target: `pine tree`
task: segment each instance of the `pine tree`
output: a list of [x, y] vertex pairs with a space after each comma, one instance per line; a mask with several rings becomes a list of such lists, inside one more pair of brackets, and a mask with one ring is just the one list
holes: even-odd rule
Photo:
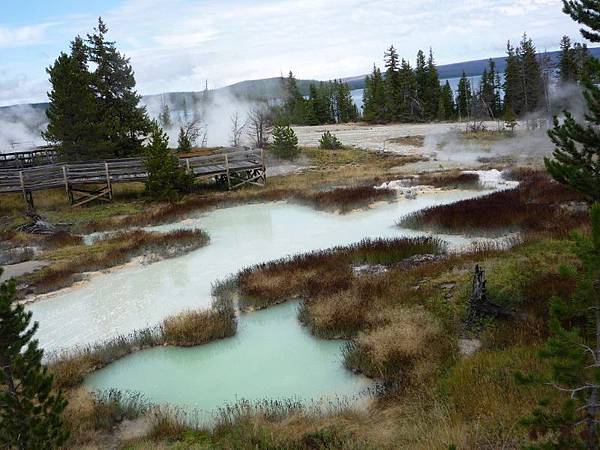
[[[590, 238], [575, 234], [575, 252], [582, 262], [583, 270], [571, 270], [577, 278], [577, 288], [571, 300], [554, 299], [551, 308], [551, 327], [552, 335], [542, 355], [552, 360], [552, 378], [549, 382], [565, 394], [565, 400], [560, 411], [553, 410], [545, 400], [524, 423], [530, 427], [533, 438], [545, 437], [545, 441], [540, 448], [549, 449], [576, 448], [597, 449], [600, 445], [600, 408], [599, 404], [600, 390], [600, 203], [600, 134], [597, 129], [600, 118], [600, 90], [589, 78], [585, 78], [583, 84], [586, 89], [584, 93], [588, 109], [585, 125], [577, 123], [571, 114], [567, 113], [563, 124], [555, 116], [554, 127], [549, 134], [556, 147], [552, 159], [545, 159], [547, 170], [558, 181], [582, 194], [593, 203], [590, 213], [592, 229]], [[585, 37], [593, 42], [600, 42], [600, 3], [589, 0], [564, 1], [564, 12], [589, 28], [580, 30]], [[593, 59], [587, 62], [594, 74], [600, 74], [600, 61]]]
[[387, 121], [395, 121], [400, 119], [402, 103], [400, 91], [401, 87], [399, 69], [399, 60], [398, 53], [392, 44], [384, 54], [385, 66], [386, 70], [385, 74], [385, 84], [386, 100], [385, 113]]
[[[556, 116], [554, 120], [554, 127], [548, 133], [555, 146], [552, 159], [546, 158], [545, 163], [548, 172], [558, 181], [582, 193], [591, 201], [600, 201], [600, 132], [597, 127], [600, 122], [600, 89], [588, 79], [583, 82], [585, 89], [584, 94], [588, 109], [585, 119], [586, 123], [578, 123], [570, 112], [565, 112], [564, 120], [560, 121]], [[600, 74], [600, 62], [594, 59], [588, 63], [594, 68], [595, 73]]]
[[577, 68], [575, 60], [575, 55], [572, 47], [570, 38], [567, 36], [563, 36], [560, 42], [560, 58], [558, 72], [560, 81], [563, 83], [574, 83], [577, 79]]
[[47, 373], [47, 369], [41, 363], [43, 352], [38, 346], [38, 342], [33, 337], [38, 327], [37, 322], [30, 326], [32, 312], [26, 312], [23, 305], [14, 303], [15, 285], [13, 281], [0, 284], [0, 447], [10, 449], [43, 449], [56, 448], [62, 445], [68, 437], [61, 415], [67, 403], [60, 392], [56, 393], [52, 389], [53, 377]]
[[405, 122], [414, 121], [418, 110], [417, 95], [417, 86], [415, 74], [409, 62], [403, 59], [402, 59], [398, 76], [399, 80], [399, 91], [401, 106], [399, 109], [399, 113], [398, 120]]
[[44, 139], [59, 150], [62, 158], [67, 161], [86, 160], [113, 156], [109, 153], [102, 153], [98, 147], [100, 138], [98, 122], [98, 107], [92, 84], [92, 78], [87, 68], [88, 60], [87, 51], [83, 41], [80, 37], [76, 37], [71, 43], [71, 50], [69, 55], [62, 53], [51, 67], [47, 69], [52, 89], [48, 94], [49, 104], [46, 113], [48, 120], [47, 130], [41, 134]]
[[141, 98], [135, 91], [135, 80], [133, 71], [128, 58], [124, 57], [116, 48], [115, 43], [106, 39], [108, 29], [100, 17], [97, 28], [87, 38], [89, 61], [95, 65], [95, 69], [93, 73], [93, 83], [98, 102], [100, 127], [103, 139], [101, 146], [116, 157], [125, 157], [142, 153], [142, 144], [151, 128], [151, 123], [147, 116], [145, 108], [139, 105]]
[[542, 103], [541, 101], [543, 93], [542, 79], [540, 67], [537, 56], [536, 49], [531, 39], [524, 34], [519, 48], [522, 70], [522, 80], [523, 112], [533, 112], [537, 110]]
[[590, 73], [588, 62], [592, 58], [590, 54], [586, 44], [576, 43], [573, 46], [573, 50], [576, 67], [576, 79], [578, 83], [587, 78], [597, 83], [598, 83], [598, 74], [594, 74], [592, 69]]
[[330, 82], [326, 83], [321, 81], [318, 86], [315, 110], [320, 125], [321, 124], [329, 124], [335, 122], [334, 116], [333, 99], [333, 84]]
[[483, 72], [481, 79], [479, 96], [486, 108], [490, 118], [495, 118], [499, 116], [501, 111], [500, 98], [498, 90], [499, 86], [495, 63], [491, 58], [488, 63], [488, 67]]
[[343, 148], [343, 145], [335, 135], [328, 131], [326, 131], [320, 139], [319, 144], [319, 148], [321, 149], [334, 150]]
[[293, 159], [298, 155], [299, 151], [297, 144], [298, 144], [298, 139], [294, 131], [287, 125], [275, 125], [272, 132], [273, 138], [273, 142], [270, 148], [277, 157], [284, 159]]
[[463, 72], [458, 84], [457, 95], [457, 112], [459, 116], [459, 119], [468, 119], [470, 115], [472, 95], [471, 84], [464, 71]]
[[429, 76], [427, 70], [427, 64], [423, 50], [418, 50], [415, 69], [416, 93], [416, 98], [419, 108], [418, 114], [421, 119], [426, 119], [427, 109], [429, 101], [428, 97], [429, 91]]
[[522, 112], [523, 108], [522, 74], [520, 58], [515, 49], [509, 41], [507, 44], [507, 52], [505, 73], [504, 90], [504, 98], [505, 104], [509, 104], [514, 112], [518, 115]]
[[144, 167], [148, 173], [148, 177], [145, 188], [147, 194], [150, 199], [160, 201], [176, 201], [182, 193], [186, 193], [191, 191], [193, 183], [193, 175], [186, 173], [184, 169], [180, 166], [179, 159], [168, 149], [168, 137], [159, 126], [157, 123], [153, 123], [149, 143], [144, 150]]
[[507, 46], [507, 52], [504, 87], [505, 94], [504, 98], [506, 103], [510, 104], [515, 113], [519, 116], [536, 111], [539, 107], [543, 105], [544, 88], [541, 69], [535, 47], [531, 39], [524, 34], [517, 49], [513, 48], [509, 42]]
[[385, 91], [385, 86], [380, 69], [374, 66], [372, 74], [365, 78], [365, 86], [363, 94], [363, 118], [366, 122], [373, 123], [386, 123], [385, 104], [386, 104]]
[[434, 119], [439, 116], [437, 110], [440, 104], [440, 83], [437, 68], [435, 65], [432, 48], [430, 48], [427, 64], [427, 94], [425, 104], [426, 117], [430, 120]]
[[305, 110], [305, 115], [304, 119], [300, 122], [296, 121], [298, 123], [309, 125], [317, 125], [320, 123], [319, 112], [319, 101], [318, 96], [317, 89], [315, 85], [311, 83], [309, 87], [309, 98]]
[[586, 44], [575, 43], [573, 44], [568, 36], [563, 36], [560, 43], [560, 57], [558, 71], [559, 79], [561, 83], [577, 83], [590, 74], [586, 72], [587, 62], [590, 57]]
[[187, 152], [191, 152], [192, 150], [192, 143], [188, 135], [183, 127], [180, 127], [180, 129], [178, 137], [178, 149], [177, 147], [178, 152], [186, 153]]
[[164, 101], [164, 96], [161, 96], [161, 109], [158, 118], [159, 123], [163, 129], [167, 129], [171, 128], [172, 124], [170, 107], [169, 107], [168, 103]]
[[[590, 210], [592, 232], [590, 237], [574, 234], [575, 243], [574, 252], [579, 258], [584, 270], [569, 269], [568, 273], [575, 274], [577, 285], [574, 295], [571, 299], [554, 298], [551, 303], [550, 336], [541, 355], [552, 362], [551, 377], [545, 383], [553, 386], [565, 395], [565, 399], [559, 411], [552, 408], [544, 398], [530, 416], [522, 421], [530, 430], [530, 435], [536, 440], [543, 439], [543, 445], [527, 448], [552, 449], [597, 449], [600, 445], [600, 407], [599, 403], [600, 393], [600, 204], [595, 203]], [[525, 381], [532, 381], [535, 377], [521, 378]], [[583, 324], [582, 328], [572, 324]]]
[[453, 93], [449, 81], [446, 81], [441, 91], [440, 102], [440, 107], [438, 110], [438, 115], [440, 120], [449, 120], [455, 118], [455, 112], [456, 108]]
[[340, 123], [344, 123], [356, 121], [358, 118], [358, 110], [352, 98], [351, 91], [347, 83], [343, 83], [341, 80], [335, 84], [334, 93], [335, 113], [335, 122]]
[[308, 115], [310, 113], [308, 103], [302, 95], [297, 85], [297, 83], [292, 71], [290, 71], [287, 78], [284, 83], [284, 92], [285, 98], [283, 108], [284, 115], [283, 122], [301, 124], [305, 123]]

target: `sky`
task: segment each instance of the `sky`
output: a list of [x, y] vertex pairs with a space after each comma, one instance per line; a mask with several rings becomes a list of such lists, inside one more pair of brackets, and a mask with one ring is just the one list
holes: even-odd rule
[[402, 56], [413, 61], [417, 50], [432, 47], [437, 63], [442, 64], [504, 55], [507, 40], [517, 42], [525, 31], [532, 38], [539, 50], [556, 50], [562, 34], [581, 42], [577, 24], [562, 12], [562, 2], [557, 0], [281, 0], [3, 0], [0, 15], [0, 105], [46, 101], [49, 87], [46, 70], [76, 35], [84, 35], [92, 30], [101, 15], [109, 28], [109, 38], [116, 41], [119, 49], [130, 58], [136, 75], [138, 93], [143, 95], [177, 91], [202, 90], [207, 79], [209, 88], [218, 88], [243, 80], [278, 76], [292, 70], [298, 78], [329, 79], [359, 75], [369, 72], [374, 64], [381, 65], [384, 51], [392, 43]]

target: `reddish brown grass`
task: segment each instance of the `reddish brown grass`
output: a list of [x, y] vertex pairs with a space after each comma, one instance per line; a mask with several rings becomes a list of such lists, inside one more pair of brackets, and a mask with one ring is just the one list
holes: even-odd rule
[[378, 201], [390, 201], [396, 198], [395, 190], [387, 189], [377, 189], [372, 186], [356, 186], [358, 187], [340, 188], [328, 191], [305, 194], [299, 197], [299, 201], [307, 203], [311, 205], [317, 209], [328, 210], [338, 209], [342, 212], [346, 212], [356, 208], [363, 207]]
[[474, 173], [466, 173], [456, 170], [457, 171], [452, 171], [420, 175], [419, 177], [412, 180], [413, 184], [429, 185], [442, 188], [447, 188], [451, 187], [454, 188], [471, 189], [480, 187], [480, 183], [479, 176]]
[[418, 254], [440, 253], [444, 246], [437, 240], [429, 238], [391, 239], [366, 240], [354, 245], [312, 252], [257, 265], [241, 271], [238, 277], [238, 286], [242, 295], [241, 308], [257, 309], [300, 296], [305, 298], [326, 295], [348, 289], [352, 281], [351, 264], [379, 264], [392, 265]]
[[558, 236], [565, 236], [572, 229], [581, 225], [587, 221], [587, 212], [571, 212], [560, 204], [575, 201], [582, 201], [582, 197], [544, 176], [537, 175], [524, 181], [515, 189], [496, 192], [491, 194], [446, 205], [437, 206], [416, 212], [399, 221], [400, 226], [434, 231], [449, 232], [495, 234], [513, 231], [535, 232]]

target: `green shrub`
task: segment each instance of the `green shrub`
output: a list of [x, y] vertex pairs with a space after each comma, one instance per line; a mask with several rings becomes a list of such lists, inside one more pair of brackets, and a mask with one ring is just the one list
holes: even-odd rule
[[276, 125], [273, 130], [273, 142], [271, 145], [271, 151], [278, 157], [284, 159], [293, 159], [299, 154], [298, 143], [298, 139], [294, 131], [288, 126]]
[[146, 193], [152, 200], [165, 201], [175, 201], [183, 193], [190, 192], [193, 185], [193, 175], [186, 173], [179, 163], [179, 159], [168, 149], [168, 136], [156, 125], [151, 135], [150, 141], [145, 150], [144, 165], [148, 173], [148, 179], [146, 182]]
[[177, 151], [180, 152], [188, 152], [192, 151], [192, 144], [191, 140], [186, 132], [182, 126], [180, 130], [178, 138], [178, 146]]
[[319, 149], [334, 150], [343, 148], [343, 145], [335, 135], [328, 131], [326, 131], [322, 136], [319, 142]]

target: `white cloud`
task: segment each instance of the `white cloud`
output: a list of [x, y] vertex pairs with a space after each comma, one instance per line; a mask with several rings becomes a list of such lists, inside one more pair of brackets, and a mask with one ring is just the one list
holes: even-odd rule
[[[368, 72], [374, 63], [381, 64], [384, 50], [393, 42], [401, 56], [413, 60], [417, 50], [433, 47], [438, 64], [503, 55], [507, 39], [518, 41], [525, 30], [541, 48], [556, 49], [562, 34], [568, 34], [579, 41], [578, 26], [562, 13], [562, 3], [558, 0], [325, 0], [209, 0], [201, 2], [190, 0], [125, 0], [118, 8], [102, 13], [110, 29], [110, 38], [116, 40], [120, 49], [131, 58], [138, 82], [138, 89], [143, 94], [170, 91], [201, 90], [206, 79], [212, 88], [247, 79], [277, 76], [292, 69], [299, 77], [322, 79], [355, 75]], [[23, 97], [29, 99], [31, 90], [39, 88], [38, 99], [45, 100], [45, 66], [50, 62], [34, 55], [17, 68], [28, 75]], [[77, 33], [84, 34], [94, 26], [96, 17], [69, 17], [52, 29], [53, 40], [61, 39], [61, 44], [55, 48], [54, 55], [68, 46], [68, 40]], [[22, 29], [19, 41], [32, 45], [44, 36], [47, 25], [33, 25]], [[2, 45], [12, 33], [0, 29], [0, 70], [12, 64], [3, 55]], [[10, 97], [16, 100], [19, 96], [14, 92]]]
[[35, 45], [43, 42], [46, 37], [47, 29], [53, 24], [47, 23], [42, 24], [32, 25], [27, 26], [11, 27], [0, 26], [0, 48], [11, 48]]
[[183, 48], [196, 47], [211, 40], [214, 37], [215, 33], [206, 31], [207, 32], [197, 32], [169, 34], [157, 36], [154, 40], [162, 47], [179, 48]]

